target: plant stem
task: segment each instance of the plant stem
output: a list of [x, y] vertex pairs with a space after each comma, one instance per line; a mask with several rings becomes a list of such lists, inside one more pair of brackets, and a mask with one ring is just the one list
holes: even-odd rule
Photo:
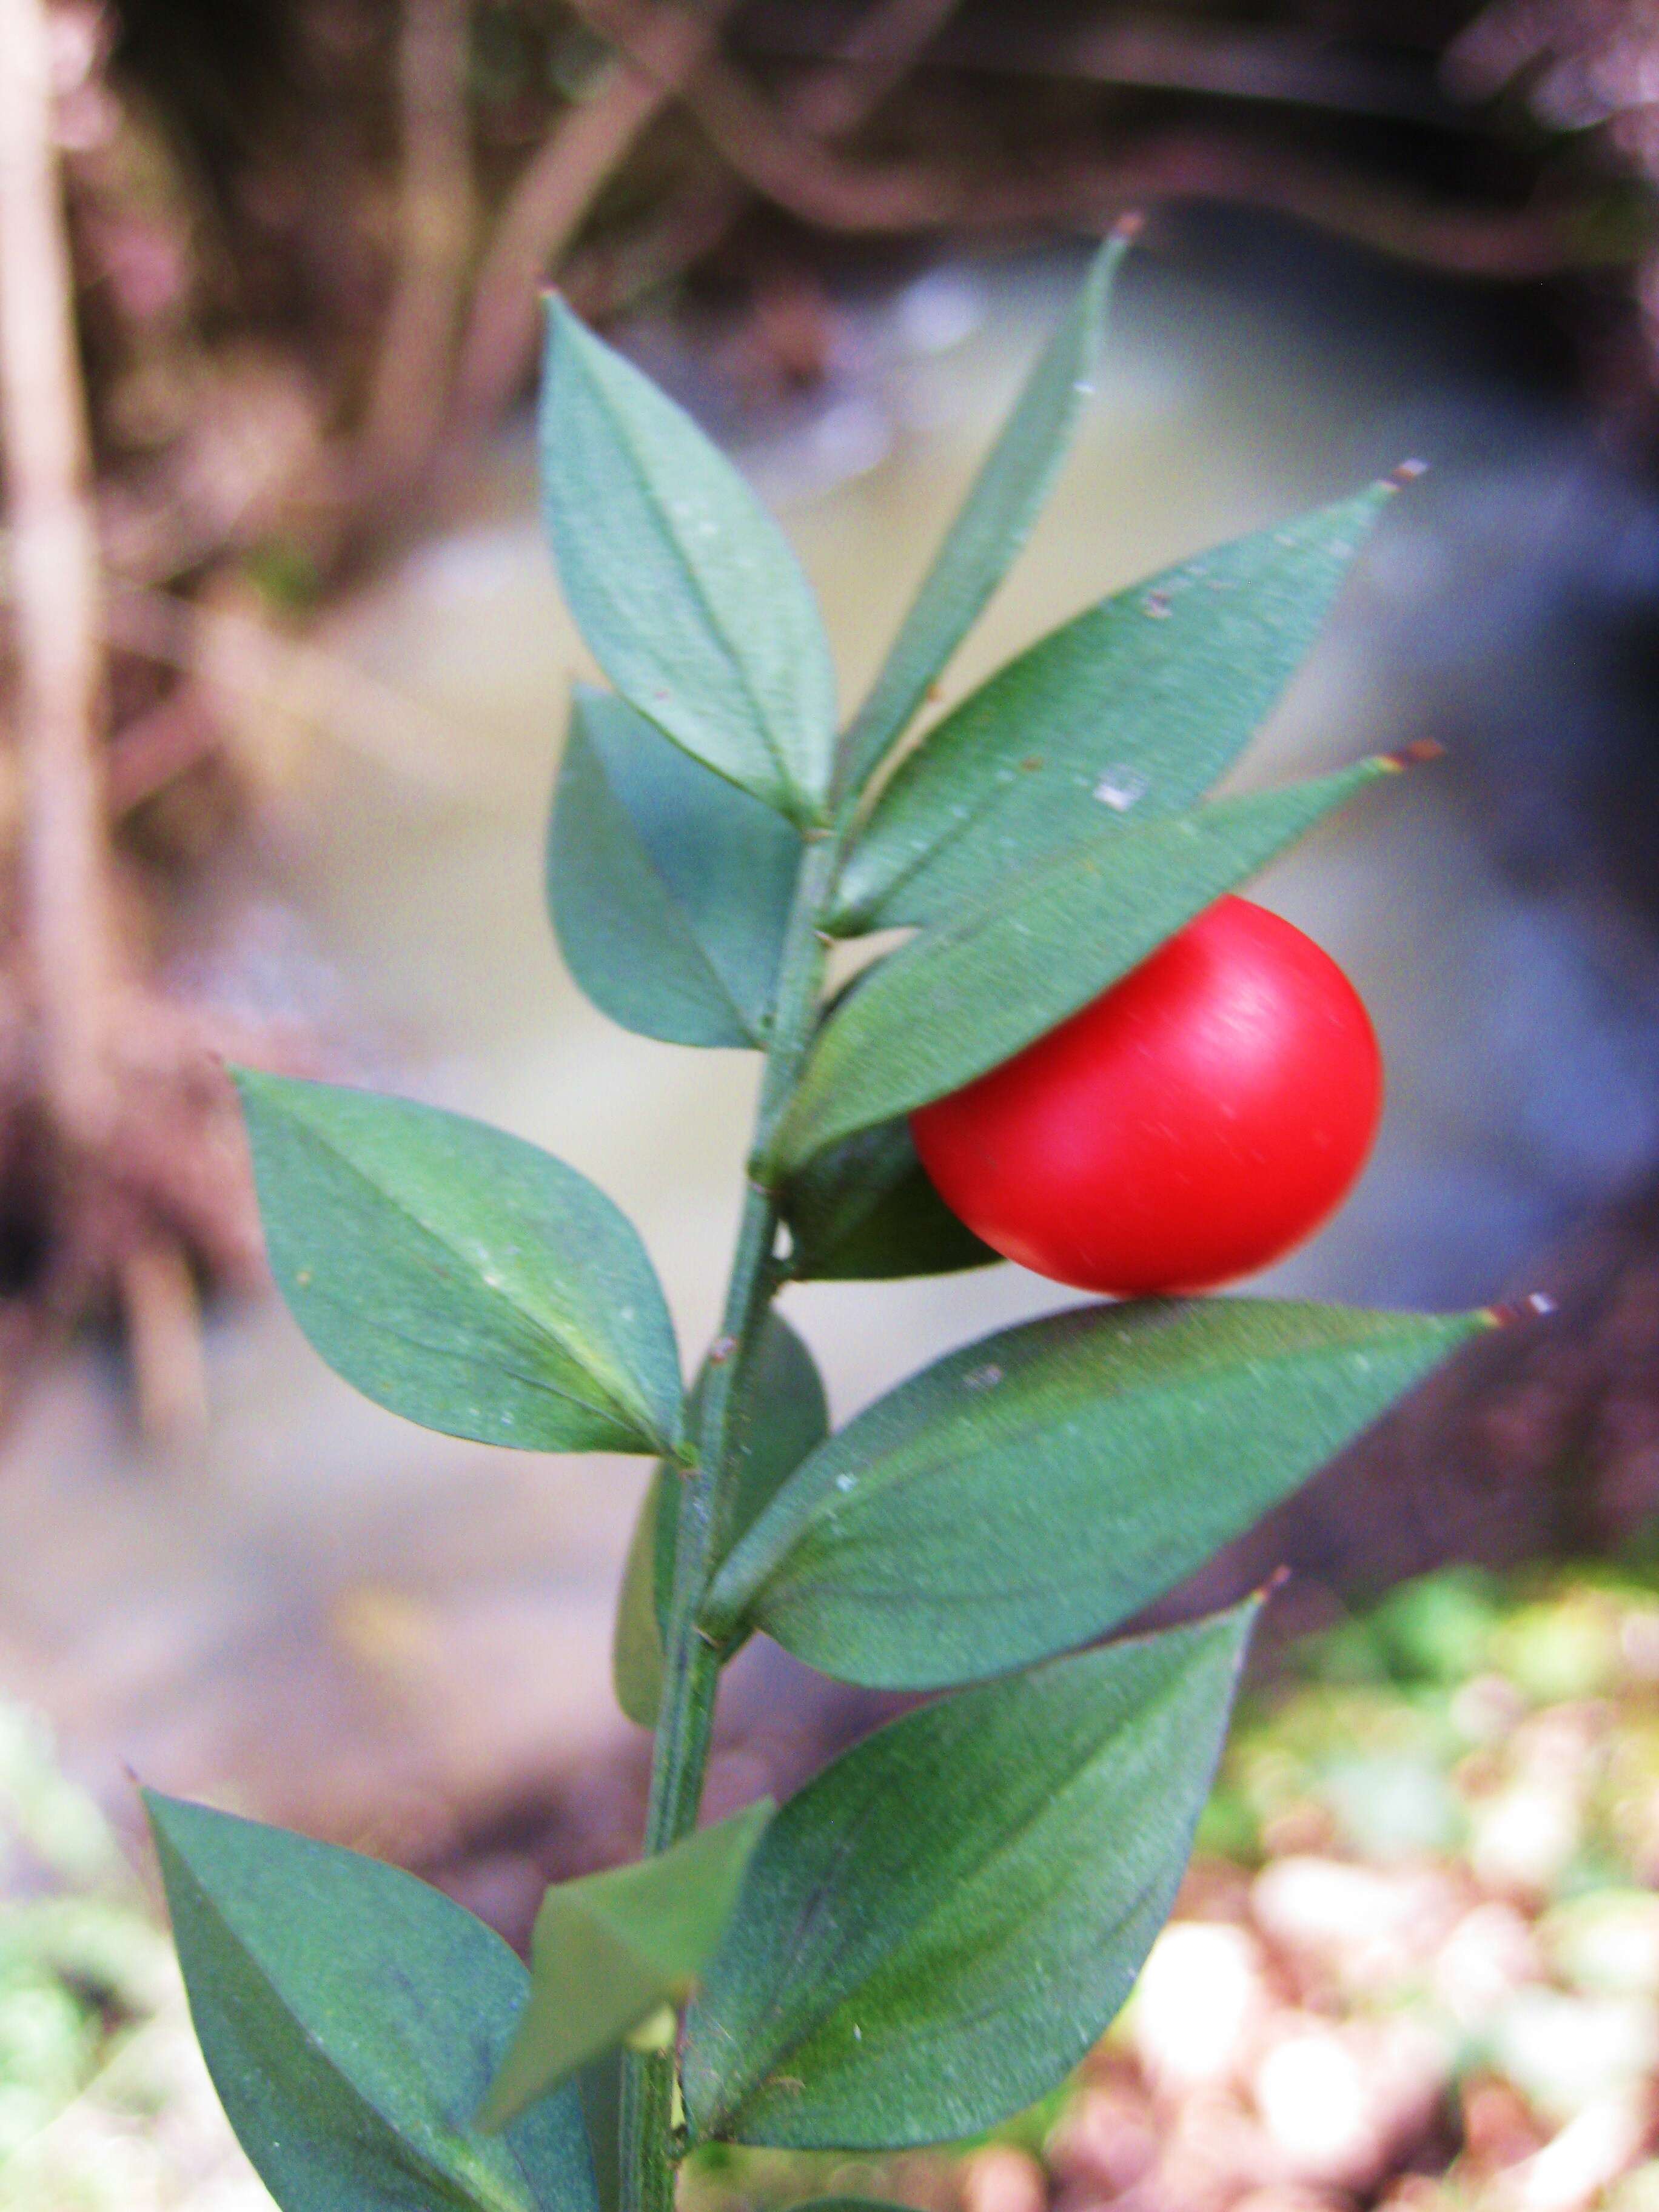
[[[709, 1355], [694, 1468], [684, 1476], [678, 1515], [675, 1578], [645, 1837], [647, 1855], [660, 1852], [690, 1832], [696, 1819], [706, 1771], [720, 1668], [718, 1650], [697, 1629], [697, 1614], [725, 1547], [733, 1487], [732, 1411], [741, 1378], [782, 1277], [773, 1253], [780, 1219], [777, 1195], [751, 1179], [745, 1198], [719, 1336]], [[823, 965], [823, 947], [818, 927], [838, 857], [836, 840], [821, 832], [806, 843], [781, 958], [776, 1000], [757, 1110], [757, 1136], [762, 1141], [788, 1102], [811, 1041]], [[674, 2056], [667, 2052], [624, 2056], [621, 2147], [622, 2212], [672, 2212], [674, 2191]]]

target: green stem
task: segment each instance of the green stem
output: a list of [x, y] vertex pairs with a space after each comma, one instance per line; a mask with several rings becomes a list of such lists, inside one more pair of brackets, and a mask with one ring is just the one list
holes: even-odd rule
[[[726, 1545], [733, 1486], [732, 1413], [738, 1385], [783, 1275], [774, 1255], [780, 1217], [776, 1194], [751, 1180], [746, 1194], [720, 1334], [711, 1351], [702, 1399], [696, 1467], [684, 1477], [678, 1524], [676, 1570], [645, 1837], [647, 1854], [663, 1851], [694, 1827], [703, 1788], [720, 1670], [720, 1655], [697, 1628], [697, 1615]], [[757, 1113], [757, 1149], [787, 1104], [811, 1042], [824, 962], [818, 924], [838, 857], [836, 840], [822, 833], [807, 842], [781, 954], [777, 994]], [[621, 2152], [623, 2212], [672, 2212], [674, 2192], [674, 2058], [666, 2053], [624, 2057]]]

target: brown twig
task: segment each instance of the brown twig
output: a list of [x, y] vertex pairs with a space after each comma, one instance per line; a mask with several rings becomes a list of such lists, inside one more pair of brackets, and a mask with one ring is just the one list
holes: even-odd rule
[[906, 76], [918, 57], [943, 29], [960, 5], [960, 0], [877, 0], [838, 52], [814, 72], [791, 105], [798, 121], [817, 137], [842, 137], [864, 122]]
[[137, 589], [120, 589], [111, 595], [106, 610], [109, 638], [122, 648], [178, 670], [213, 698], [242, 699], [301, 728], [327, 733], [336, 743], [440, 795], [455, 797], [471, 787], [456, 764], [450, 732], [416, 701], [305, 637], [288, 635], [252, 617], [196, 599]]
[[[1123, 208], [1161, 198], [1222, 198], [1290, 213], [1389, 253], [1461, 273], [1515, 278], [1547, 275], [1583, 265], [1583, 245], [1550, 208], [1471, 209], [1439, 204], [1360, 180], [1345, 180], [1284, 150], [1183, 131], [1147, 137], [1114, 160], [1102, 161], [1087, 149], [1049, 157], [1040, 168], [988, 177], [969, 167], [915, 161], [848, 161], [793, 128], [747, 78], [723, 61], [709, 58], [682, 88], [684, 104], [720, 155], [753, 190], [799, 218], [832, 232], [874, 234], [1023, 226], [1065, 220], [1096, 226]], [[627, 53], [635, 53], [651, 18], [634, 0], [577, 0], [583, 16]]]
[[[1279, 105], [1467, 130], [1468, 118], [1437, 92], [1431, 73], [1407, 59], [1354, 52], [1338, 41], [1280, 28], [1112, 9], [1053, 21], [981, 11], [929, 44], [928, 62], [945, 70], [1017, 77], [1040, 77], [1195, 97]], [[783, 0], [783, 5], [745, 11], [741, 38], [746, 52], [824, 63], [846, 10], [805, 10], [797, 0]], [[852, 35], [862, 40], [866, 17]]]
[[[565, 282], [582, 312], [599, 316], [615, 314], [647, 287], [662, 283], [712, 252], [750, 203], [750, 193], [744, 180], [723, 164], [678, 189], [660, 218], [621, 244], [604, 240], [572, 259]], [[787, 98], [789, 124], [829, 141], [845, 138], [857, 130], [903, 79], [960, 4], [960, 0], [879, 0], [831, 59], [816, 54], [822, 65], [808, 74]]]
[[607, 80], [595, 95], [564, 112], [525, 169], [502, 212], [476, 285], [460, 355], [452, 414], [465, 427], [487, 422], [497, 413], [521, 381], [535, 341], [537, 295], [604, 185], [644, 130], [705, 59], [732, 0], [706, 0], [701, 9], [663, 5], [635, 27], [638, 35], [611, 65]]
[[399, 496], [422, 474], [437, 442], [443, 422], [474, 218], [467, 100], [468, 0], [403, 0], [398, 51], [398, 89], [401, 139], [397, 270], [377, 353], [357, 456], [361, 496], [373, 506]]
[[22, 978], [14, 1012], [8, 975], [0, 975], [0, 1117], [5, 1124], [9, 1199], [39, 1214], [45, 1249], [38, 1280], [0, 1309], [0, 1346], [46, 1346], [112, 1298], [126, 1324], [141, 1419], [152, 1433], [198, 1426], [204, 1407], [196, 1264], [212, 1279], [247, 1283], [258, 1253], [228, 1085], [211, 1054], [210, 1026], [159, 993], [121, 942], [106, 786], [106, 638], [117, 606], [105, 586], [88, 483], [88, 434], [62, 190], [54, 142], [49, 27], [44, 0], [0, 0], [0, 427], [4, 438], [22, 805], [20, 855]]
[[207, 1387], [197, 1284], [187, 1259], [176, 1237], [138, 1235], [127, 1244], [117, 1261], [117, 1285], [130, 1347], [141, 1425], [149, 1436], [176, 1437], [201, 1431], [207, 1415]]
[[109, 1118], [106, 1028], [112, 965], [107, 865], [97, 737], [103, 712], [101, 586], [95, 532], [88, 492], [85, 402], [73, 317], [72, 277], [52, 129], [49, 31], [42, 0], [0, 0], [0, 423], [3, 425], [18, 673], [17, 733], [24, 787], [23, 907], [39, 1029], [41, 1079], [48, 1113], [75, 1153], [95, 1151]]

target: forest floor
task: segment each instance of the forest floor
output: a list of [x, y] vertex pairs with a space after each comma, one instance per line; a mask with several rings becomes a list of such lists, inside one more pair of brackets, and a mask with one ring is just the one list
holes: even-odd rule
[[[1659, 2190], [1659, 1562], [1628, 1559], [1617, 1566], [1562, 1567], [1501, 1581], [1451, 1571], [1401, 1587], [1372, 1613], [1292, 1652], [1285, 1676], [1241, 1716], [1178, 1905], [1125, 2012], [1071, 2081], [1042, 2106], [975, 2144], [878, 2160], [707, 2148], [692, 2155], [681, 2189], [685, 2212], [775, 2212], [820, 2195], [864, 2195], [943, 2212], [1345, 2212], [1376, 2204], [1401, 2212], [1651, 2212]], [[19, 1710], [0, 1709], [0, 2212], [252, 2212], [268, 2202], [225, 2130], [191, 2039], [181, 1993], [150, 1892], [125, 1863], [97, 1810], [57, 1769], [45, 1731]]]

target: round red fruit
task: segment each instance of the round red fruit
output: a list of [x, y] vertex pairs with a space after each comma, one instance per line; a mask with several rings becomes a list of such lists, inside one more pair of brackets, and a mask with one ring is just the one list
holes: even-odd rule
[[1012, 1059], [910, 1117], [915, 1145], [937, 1191], [960, 1218], [1003, 1255], [1052, 1279], [1100, 1293], [1134, 1296], [1206, 1290], [1268, 1265], [1307, 1237], [1346, 1195], [1368, 1156], [1381, 1115], [1383, 1077], [1376, 1039], [1364, 1006], [1341, 969], [1301, 931], [1261, 906], [1224, 896], [1093, 1003]]

